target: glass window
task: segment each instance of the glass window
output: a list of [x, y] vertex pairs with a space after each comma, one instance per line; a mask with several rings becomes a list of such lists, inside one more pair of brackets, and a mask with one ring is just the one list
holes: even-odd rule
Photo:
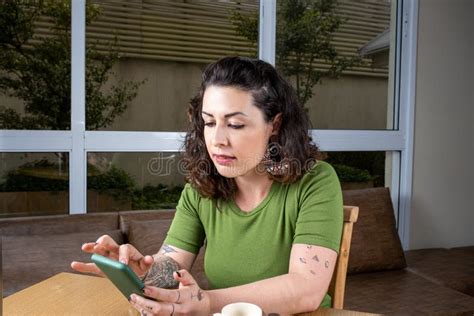
[[201, 73], [205, 65], [227, 55], [257, 56], [257, 44], [239, 35], [232, 21], [241, 16], [251, 16], [258, 30], [259, 1], [223, 1], [201, 0], [177, 1], [156, 0], [130, 1], [116, 1], [93, 0], [87, 8], [89, 19], [86, 31], [87, 45], [86, 96], [86, 126], [88, 130], [151, 131], [186, 131], [187, 121], [186, 111], [189, 100], [198, 92]]
[[185, 183], [185, 173], [182, 167], [181, 153], [102, 153], [94, 152], [88, 153], [87, 200], [87, 206], [88, 212], [101, 212], [125, 210], [166, 209], [175, 208]]
[[70, 23], [70, 1], [4, 1], [0, 6], [0, 27], [1, 31], [0, 44], [0, 129], [60, 130], [70, 130], [70, 58], [71, 54]]
[[311, 0], [299, 1], [277, 0], [276, 67], [291, 81], [297, 92], [300, 103], [307, 109], [314, 129], [393, 129], [396, 117], [393, 103], [393, 70], [395, 34], [395, 14], [396, 4], [394, 0], [367, 0], [321, 1]]
[[68, 153], [32, 153], [1, 153], [0, 177], [0, 217], [31, 216], [65, 214], [69, 213], [69, 174], [68, 170], [69, 162], [69, 158]]
[[371, 151], [369, 152], [324, 152], [323, 155], [324, 160], [330, 163], [334, 168], [339, 178], [343, 190], [361, 189], [365, 188], [380, 187], [391, 187], [391, 168], [387, 168], [391, 165], [391, 152], [379, 152]]

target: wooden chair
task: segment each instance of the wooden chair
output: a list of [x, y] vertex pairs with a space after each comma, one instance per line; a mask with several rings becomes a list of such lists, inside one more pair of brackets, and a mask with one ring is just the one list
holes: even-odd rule
[[332, 307], [336, 309], [343, 309], [344, 295], [345, 291], [346, 277], [352, 234], [353, 224], [357, 221], [359, 210], [358, 206], [344, 206], [344, 221], [340, 249], [335, 269], [329, 288], [328, 292], [332, 299]]

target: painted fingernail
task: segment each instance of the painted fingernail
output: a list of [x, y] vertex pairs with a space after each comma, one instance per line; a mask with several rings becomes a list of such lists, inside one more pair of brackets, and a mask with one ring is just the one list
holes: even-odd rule
[[180, 277], [182, 277], [179, 271], [176, 271], [176, 274]]

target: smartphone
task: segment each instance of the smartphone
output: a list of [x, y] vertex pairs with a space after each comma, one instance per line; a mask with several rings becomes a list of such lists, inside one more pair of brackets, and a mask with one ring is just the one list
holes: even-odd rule
[[91, 259], [121, 292], [128, 300], [132, 293], [143, 295], [143, 289], [145, 286], [141, 279], [136, 275], [130, 267], [120, 262], [97, 254], [92, 254]]

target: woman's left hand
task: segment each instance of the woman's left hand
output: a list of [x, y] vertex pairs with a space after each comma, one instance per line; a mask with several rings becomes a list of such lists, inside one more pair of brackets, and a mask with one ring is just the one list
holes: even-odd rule
[[150, 286], [146, 286], [144, 290], [144, 295], [150, 299], [134, 294], [131, 295], [130, 302], [141, 314], [150, 316], [155, 315], [177, 316], [180, 315], [210, 315], [210, 304], [209, 295], [199, 287], [197, 283], [187, 270], [180, 270], [173, 273], [173, 277], [179, 282], [179, 288], [175, 290], [171, 290]]

